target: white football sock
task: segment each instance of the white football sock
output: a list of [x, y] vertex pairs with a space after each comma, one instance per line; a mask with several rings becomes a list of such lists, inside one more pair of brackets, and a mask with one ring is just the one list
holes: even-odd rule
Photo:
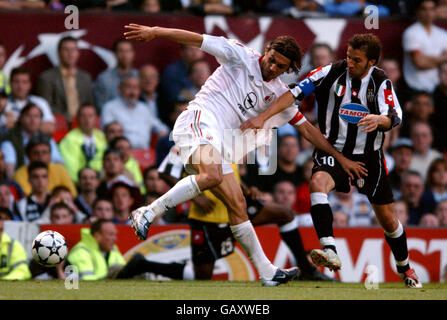
[[261, 278], [272, 279], [276, 272], [278, 268], [273, 265], [268, 259], [265, 255], [259, 241], [255, 231], [250, 221], [249, 220], [237, 225], [235, 225], [230, 227], [233, 234], [235, 238], [240, 244], [252, 262], [255, 266]]
[[162, 214], [167, 210], [174, 207], [179, 204], [194, 198], [200, 194], [201, 192], [198, 186], [194, 175], [190, 175], [182, 179], [176, 184], [167, 192], [162, 196], [149, 205], [150, 208], [154, 214], [154, 218]]

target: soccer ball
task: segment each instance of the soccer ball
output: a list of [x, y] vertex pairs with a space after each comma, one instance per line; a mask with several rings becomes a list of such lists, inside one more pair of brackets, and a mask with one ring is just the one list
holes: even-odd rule
[[68, 251], [66, 242], [64, 237], [59, 233], [55, 231], [47, 230], [37, 235], [33, 242], [32, 247], [32, 255], [35, 260], [40, 264], [47, 267], [53, 267], [57, 265], [63, 261], [66, 257]]

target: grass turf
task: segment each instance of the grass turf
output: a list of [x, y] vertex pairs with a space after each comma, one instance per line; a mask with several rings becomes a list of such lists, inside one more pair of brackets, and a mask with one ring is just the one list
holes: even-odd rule
[[67, 290], [64, 285], [64, 281], [52, 280], [41, 281], [35, 280], [28, 281], [0, 281], [0, 299], [13, 300], [38, 300], [42, 299], [49, 300], [447, 300], [447, 284], [435, 283], [425, 284], [423, 289], [411, 289], [404, 287], [403, 283], [381, 283], [378, 290], [367, 290], [362, 283], [330, 283], [295, 281], [289, 284], [276, 287], [262, 287], [260, 282], [232, 281], [156, 281], [134, 280], [109, 280], [90, 282], [79, 281], [79, 289]]

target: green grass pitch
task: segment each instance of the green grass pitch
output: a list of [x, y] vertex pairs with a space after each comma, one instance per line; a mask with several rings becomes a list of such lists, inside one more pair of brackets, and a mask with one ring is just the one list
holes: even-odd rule
[[232, 281], [159, 281], [137, 280], [109, 280], [90, 282], [80, 281], [78, 289], [67, 290], [62, 280], [31, 280], [29, 281], [0, 281], [0, 299], [7, 300], [112, 300], [358, 300], [447, 300], [447, 283], [435, 283], [425, 284], [422, 289], [408, 289], [401, 283], [381, 283], [378, 290], [367, 290], [362, 283], [330, 283], [297, 281], [277, 287], [262, 287], [260, 282]]

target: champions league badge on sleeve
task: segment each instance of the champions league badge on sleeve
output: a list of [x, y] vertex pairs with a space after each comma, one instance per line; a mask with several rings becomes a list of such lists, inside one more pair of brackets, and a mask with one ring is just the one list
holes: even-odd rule
[[340, 118], [349, 123], [357, 124], [364, 117], [369, 114], [369, 109], [366, 107], [360, 104], [354, 103], [348, 103], [341, 106], [340, 105], [339, 114]]

